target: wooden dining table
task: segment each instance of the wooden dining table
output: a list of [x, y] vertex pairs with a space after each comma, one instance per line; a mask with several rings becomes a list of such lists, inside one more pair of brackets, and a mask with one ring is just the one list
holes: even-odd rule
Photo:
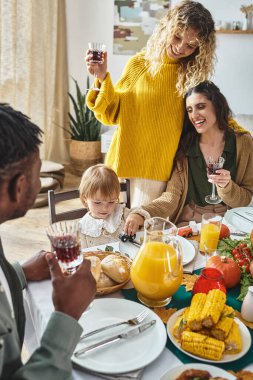
[[[30, 354], [39, 346], [41, 337], [46, 326], [48, 320], [53, 310], [53, 305], [51, 299], [52, 287], [50, 279], [45, 281], [29, 283], [25, 296], [25, 306], [27, 319], [26, 324], [26, 329], [25, 342]], [[183, 363], [204, 363], [201, 359], [196, 360], [178, 350], [167, 337], [167, 344], [160, 356], [145, 368], [142, 375], [142, 380], [158, 380], [168, 370], [179, 366]], [[247, 369], [253, 372], [253, 347], [251, 343], [250, 351], [243, 357], [234, 362], [230, 362], [225, 364], [215, 363], [211, 364], [224, 369], [238, 371], [242, 369]], [[172, 301], [168, 306], [169, 307], [180, 309], [189, 305], [191, 298], [191, 292], [186, 292], [185, 286], [181, 285], [177, 293], [173, 296]], [[135, 289], [128, 286], [126, 289], [104, 296], [108, 298], [124, 298], [135, 302], [139, 302], [137, 298]], [[81, 370], [73, 369], [73, 380], [88, 379], [86, 380], [102, 379], [101, 376], [91, 374], [86, 372], [85, 369]], [[241, 303], [235, 299], [239, 292], [239, 287], [227, 291], [227, 303], [240, 311]], [[204, 266], [204, 259], [199, 252], [195, 264], [196, 273], [199, 273], [200, 268]], [[252, 338], [252, 330], [250, 332]]]

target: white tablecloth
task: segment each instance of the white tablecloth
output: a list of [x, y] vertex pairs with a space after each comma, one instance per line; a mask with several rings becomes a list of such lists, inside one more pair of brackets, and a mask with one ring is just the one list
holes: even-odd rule
[[[25, 342], [30, 354], [39, 346], [40, 338], [44, 330], [51, 313], [53, 310], [53, 306], [51, 298], [52, 289], [51, 280], [29, 283], [29, 285], [25, 295], [25, 306], [27, 319], [26, 326]], [[142, 380], [157, 380], [167, 371], [182, 364], [171, 351], [165, 348], [162, 354], [151, 364], [144, 370]], [[87, 373], [77, 370], [73, 370], [73, 380], [79, 380], [84, 379], [88, 380], [101, 379], [101, 377], [91, 375]], [[204, 267], [204, 257], [198, 253], [195, 263], [195, 270]], [[121, 291], [108, 295], [110, 297], [123, 298]], [[246, 368], [253, 371], [253, 363]]]
[[[46, 325], [51, 313], [53, 310], [53, 305], [51, 299], [51, 292], [52, 290], [51, 281], [47, 281], [30, 283], [25, 296], [25, 306], [27, 318], [26, 325], [25, 343], [30, 353], [31, 353], [39, 346], [40, 338]], [[170, 368], [178, 367], [181, 363], [166, 347], [161, 356], [144, 370], [142, 380], [150, 380], [159, 379], [164, 372], [165, 372]], [[91, 375], [78, 370], [73, 370], [73, 379], [78, 380], [84, 379], [87, 380], [101, 379], [101, 377]], [[123, 298], [121, 292], [116, 292], [118, 293], [111, 294], [110, 297]]]

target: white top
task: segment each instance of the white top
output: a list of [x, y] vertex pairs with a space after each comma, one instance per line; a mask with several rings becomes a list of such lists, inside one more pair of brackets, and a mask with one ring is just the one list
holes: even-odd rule
[[101, 236], [103, 230], [105, 230], [110, 234], [115, 232], [119, 227], [122, 221], [125, 204], [117, 204], [114, 211], [110, 216], [105, 219], [97, 219], [91, 216], [90, 212], [86, 213], [82, 219], [79, 222], [81, 226], [81, 233], [88, 235], [92, 237], [97, 237]]

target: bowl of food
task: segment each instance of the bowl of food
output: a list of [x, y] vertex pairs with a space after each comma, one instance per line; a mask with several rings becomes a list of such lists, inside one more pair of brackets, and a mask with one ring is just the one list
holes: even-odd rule
[[124, 256], [117, 252], [99, 251], [90, 251], [83, 254], [84, 259], [90, 260], [91, 264], [91, 271], [96, 281], [97, 285], [97, 290], [96, 295], [101, 296], [115, 292], [121, 289], [126, 285], [130, 278], [130, 271], [131, 261], [128, 257]]

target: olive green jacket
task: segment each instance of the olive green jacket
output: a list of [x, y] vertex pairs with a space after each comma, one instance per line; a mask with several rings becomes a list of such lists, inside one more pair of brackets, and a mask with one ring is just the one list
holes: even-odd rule
[[22, 294], [22, 287], [26, 284], [24, 274], [20, 265], [17, 263], [14, 270], [5, 258], [0, 239], [0, 263], [9, 285], [11, 293], [14, 312], [12, 312], [3, 287], [0, 281], [0, 376], [1, 380], [40, 380], [45, 379], [64, 380], [71, 379], [72, 368], [70, 359], [74, 349], [81, 335], [82, 329], [76, 320], [60, 312], [53, 312], [41, 340], [41, 345], [32, 355], [25, 365], [22, 364], [21, 357], [21, 349], [23, 341], [25, 317], [24, 312]]

